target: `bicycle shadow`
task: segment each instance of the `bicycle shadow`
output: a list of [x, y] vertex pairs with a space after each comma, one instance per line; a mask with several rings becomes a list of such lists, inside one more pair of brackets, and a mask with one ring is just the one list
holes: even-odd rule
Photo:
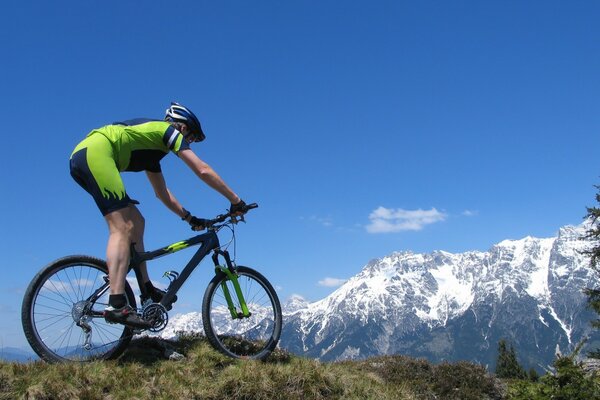
[[[195, 349], [202, 348], [205, 353], [209, 352], [211, 358], [218, 357], [223, 359], [223, 365], [244, 361], [232, 359], [222, 355], [211, 347], [205, 336], [197, 333], [191, 334], [180, 334], [174, 339], [165, 339], [160, 337], [144, 336], [135, 337], [130, 343], [124, 353], [117, 361], [122, 364], [129, 363], [140, 363], [149, 366], [161, 362], [169, 361], [176, 362], [184, 361]], [[272, 363], [285, 364], [289, 362], [292, 356], [287, 350], [276, 348], [267, 359], [261, 362], [268, 363]]]
[[150, 365], [163, 361], [168, 360], [176, 361], [185, 359], [182, 346], [177, 341], [165, 339], [158, 337], [143, 336], [132, 339], [132, 340], [123, 354], [119, 359], [119, 363], [131, 363], [135, 362]]

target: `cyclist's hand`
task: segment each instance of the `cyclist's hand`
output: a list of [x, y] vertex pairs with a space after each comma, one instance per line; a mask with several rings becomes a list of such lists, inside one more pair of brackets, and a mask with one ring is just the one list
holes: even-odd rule
[[206, 227], [208, 219], [198, 218], [194, 216], [193, 215], [189, 221], [192, 230], [197, 231], [204, 230]]
[[246, 203], [242, 200], [240, 198], [240, 202], [236, 204], [231, 204], [229, 211], [230, 215], [235, 215], [237, 216], [245, 214], [248, 211]]

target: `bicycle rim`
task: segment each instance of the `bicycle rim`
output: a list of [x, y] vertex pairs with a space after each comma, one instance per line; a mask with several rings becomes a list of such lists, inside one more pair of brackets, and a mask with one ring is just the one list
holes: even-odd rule
[[207, 291], [203, 304], [203, 318], [204, 326], [207, 337], [213, 346], [225, 354], [235, 358], [265, 359], [277, 345], [281, 330], [281, 308], [276, 294], [269, 282], [257, 272], [245, 267], [239, 267], [237, 272], [239, 284], [251, 315], [245, 318], [233, 317], [229, 309], [222, 285], [223, 281], [227, 286], [237, 311], [242, 310], [233, 285], [226, 276], [221, 274], [213, 279]]
[[[85, 257], [61, 259], [47, 268], [38, 275], [26, 293], [23, 312], [23, 322], [25, 333], [32, 347], [40, 357], [47, 361], [90, 361], [98, 359], [106, 359], [118, 356], [131, 339], [132, 331], [123, 325], [107, 323], [101, 315], [108, 302], [109, 291], [108, 287], [100, 293], [100, 297], [92, 301], [90, 297], [106, 284], [107, 274], [106, 266], [99, 260]], [[129, 286], [126, 294], [130, 302], [136, 302]], [[91, 329], [89, 336], [81, 325], [85, 325]]]

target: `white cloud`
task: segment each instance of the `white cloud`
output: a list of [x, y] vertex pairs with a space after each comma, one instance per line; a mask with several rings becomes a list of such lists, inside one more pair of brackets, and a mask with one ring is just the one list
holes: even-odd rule
[[340, 286], [346, 282], [346, 279], [342, 279], [336, 278], [327, 277], [317, 282], [319, 286], [330, 287], [336, 287]]
[[423, 229], [424, 226], [435, 223], [444, 221], [448, 215], [439, 211], [435, 208], [428, 210], [424, 210], [420, 209], [416, 210], [390, 209], [383, 207], [379, 207], [368, 216], [372, 223], [366, 226], [367, 232], [372, 233], [388, 233], [412, 230], [417, 231]]

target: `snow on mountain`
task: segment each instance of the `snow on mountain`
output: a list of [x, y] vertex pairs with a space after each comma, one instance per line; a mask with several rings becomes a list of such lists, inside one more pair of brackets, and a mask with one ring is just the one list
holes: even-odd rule
[[293, 295], [282, 304], [282, 311], [284, 315], [289, 315], [294, 313], [307, 307], [309, 303], [306, 299], [299, 295]]
[[[264, 338], [268, 327], [272, 325], [267, 321], [272, 321], [272, 310], [251, 302], [247, 305], [251, 312], [251, 316], [247, 318], [232, 320], [229, 309], [224, 305], [220, 306], [212, 310], [212, 316], [213, 326], [217, 331], [218, 335], [238, 334], [244, 332], [257, 338]], [[175, 338], [181, 333], [204, 333], [202, 315], [199, 311], [185, 314], [179, 314], [175, 315], [164, 330], [154, 335], [169, 339]], [[290, 299], [290, 306], [300, 308], [307, 302], [299, 296], [295, 296]]]
[[201, 312], [192, 312], [184, 314], [177, 314], [170, 320], [167, 326], [159, 335], [160, 336], [167, 339], [172, 339], [177, 337], [178, 333], [185, 332], [189, 333], [194, 332], [203, 332], [202, 319]]

